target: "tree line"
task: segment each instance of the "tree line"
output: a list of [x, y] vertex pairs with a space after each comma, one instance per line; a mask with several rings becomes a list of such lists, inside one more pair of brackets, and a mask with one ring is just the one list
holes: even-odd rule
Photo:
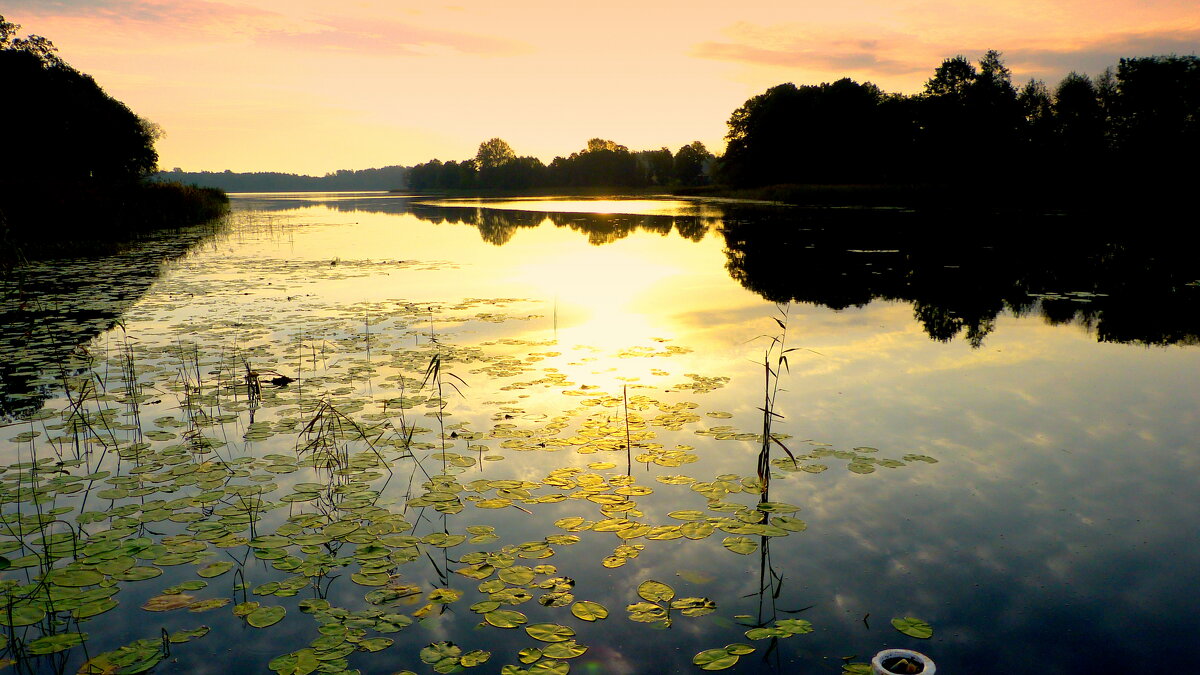
[[339, 170], [316, 176], [278, 172], [234, 172], [227, 170], [220, 172], [187, 172], [177, 167], [169, 172], [162, 172], [155, 175], [155, 180], [194, 183], [214, 187], [230, 192], [342, 191], [373, 191], [398, 189], [405, 184], [408, 168], [397, 165], [357, 170]]
[[475, 156], [461, 161], [443, 161], [436, 159], [410, 167], [408, 175], [408, 187], [415, 190], [439, 189], [456, 190], [485, 189], [519, 190], [535, 188], [565, 188], [598, 186], [618, 188], [637, 188], [651, 186], [693, 186], [707, 183], [715, 158], [699, 140], [684, 146], [673, 153], [666, 146], [656, 150], [633, 151], [613, 141], [597, 138], [590, 139], [584, 148], [566, 157], [556, 157], [548, 166], [533, 156], [519, 156], [507, 142], [498, 137], [481, 143]]
[[545, 164], [535, 157], [518, 156], [504, 140], [495, 138], [481, 144], [475, 157], [458, 161], [433, 160], [410, 168], [408, 184], [411, 189], [512, 189], [595, 186], [618, 188], [703, 185], [712, 182], [731, 188], [754, 188], [779, 184], [973, 185], [999, 202], [1012, 197], [994, 188], [1022, 186], [1045, 190], [1089, 186], [1104, 180], [1118, 181], [1122, 187], [1180, 187], [1197, 178], [1196, 152], [1200, 149], [1200, 57], [1175, 55], [1126, 58], [1096, 77], [1072, 71], [1053, 88], [1038, 79], [1017, 87], [999, 51], [989, 50], [976, 64], [961, 55], [942, 61], [917, 95], [887, 93], [873, 83], [844, 78], [816, 85], [779, 84], [748, 100], [729, 117], [725, 154], [716, 158], [698, 141], [671, 153], [669, 149], [634, 151], [607, 139], [591, 139], [583, 150]]
[[718, 165], [720, 181], [739, 188], [782, 183], [972, 183], [976, 185], [1071, 181], [1090, 182], [1109, 176], [1125, 185], [1131, 180], [1158, 181], [1180, 179], [1170, 160], [1184, 161], [1195, 178], [1195, 153], [1200, 147], [1200, 58], [1193, 55], [1125, 58], [1095, 78], [1072, 71], [1052, 89], [1044, 81], [1032, 80], [1017, 88], [999, 52], [992, 50], [974, 65], [962, 55], [944, 60], [917, 95], [888, 94], [872, 83], [860, 83], [848, 78], [818, 85], [780, 84], [752, 98], [734, 112], [728, 123], [727, 148]]

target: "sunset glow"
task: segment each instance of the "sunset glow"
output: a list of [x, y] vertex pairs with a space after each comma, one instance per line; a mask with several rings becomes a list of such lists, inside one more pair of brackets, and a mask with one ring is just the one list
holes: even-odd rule
[[753, 0], [742, 2], [609, 2], [591, 6], [534, 0], [493, 3], [468, 0], [457, 5], [363, 1], [341, 4], [303, 0], [16, 0], [4, 4], [4, 17], [54, 41], [66, 61], [94, 77], [108, 92], [167, 131], [158, 145], [162, 169], [315, 172], [471, 157], [480, 141], [499, 136], [519, 153], [548, 160], [580, 149], [590, 137], [610, 138], [635, 150], [681, 146], [697, 139], [719, 152], [729, 114], [748, 98], [780, 82], [816, 83], [846, 76], [875, 82], [888, 91], [917, 92], [941, 59], [960, 53], [974, 59], [991, 47], [1002, 51], [1018, 82], [1034, 77], [1053, 82], [1072, 69], [1095, 75], [1124, 56], [1196, 52], [1200, 41], [1200, 16], [1193, 2], [1116, 0], [1036, 2], [1009, 0], [983, 5], [936, 0], [898, 3], [867, 0], [821, 5]]

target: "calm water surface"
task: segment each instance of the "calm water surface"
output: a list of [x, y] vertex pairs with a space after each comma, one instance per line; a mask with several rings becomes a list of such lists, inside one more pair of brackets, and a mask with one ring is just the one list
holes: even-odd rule
[[[1183, 661], [1200, 636], [1192, 617], [1200, 574], [1198, 353], [1186, 310], [1166, 326], [1130, 319], [1156, 299], [1118, 296], [1135, 282], [1061, 273], [1055, 283], [1023, 280], [1024, 306], [947, 260], [909, 271], [915, 258], [889, 238], [834, 246], [823, 237], [741, 246], [736, 229], [802, 217], [720, 203], [667, 200], [435, 201], [380, 195], [249, 195], [237, 197], [229, 227], [163, 267], [154, 284], [122, 299], [120, 322], [79, 349], [44, 350], [36, 328], [6, 329], [6, 349], [23, 384], [8, 386], [0, 444], [6, 533], [0, 535], [9, 629], [2, 644], [19, 672], [77, 672], [86, 662], [128, 673], [156, 661], [155, 672], [501, 672], [697, 672], [696, 654], [742, 643], [731, 672], [836, 673], [886, 647], [926, 652], [947, 673], [1159, 672]], [[773, 429], [796, 459], [775, 445], [767, 504], [756, 471], [763, 422], [764, 356], [774, 337], [792, 349], [780, 374]], [[119, 647], [204, 625], [210, 633], [171, 645], [168, 657]], [[917, 617], [933, 626], [932, 639], [909, 638], [889, 625], [897, 617]], [[608, 617], [588, 622], [580, 601], [600, 603]], [[537, 623], [562, 634], [549, 643], [524, 629]], [[1194, 302], [1190, 287], [1175, 283], [1171, 302]], [[922, 279], [942, 280], [940, 296], [920, 290]], [[668, 584], [673, 601], [642, 582]], [[770, 302], [819, 295], [823, 302]]]

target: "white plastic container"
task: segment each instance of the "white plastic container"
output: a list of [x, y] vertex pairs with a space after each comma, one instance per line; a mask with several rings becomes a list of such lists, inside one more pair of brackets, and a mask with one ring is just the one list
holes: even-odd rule
[[883, 661], [895, 658], [905, 658], [920, 664], [922, 668], [919, 675], [934, 675], [936, 671], [936, 666], [930, 658], [921, 653], [905, 649], [888, 649], [877, 653], [871, 661], [873, 675], [894, 675], [891, 671], [884, 668]]

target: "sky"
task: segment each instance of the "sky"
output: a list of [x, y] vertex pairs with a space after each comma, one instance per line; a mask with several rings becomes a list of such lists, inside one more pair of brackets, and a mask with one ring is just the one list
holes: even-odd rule
[[480, 142], [495, 137], [505, 138], [518, 154], [550, 159], [582, 149], [590, 137], [608, 138], [636, 150], [679, 147], [698, 139], [720, 153], [729, 115], [751, 97], [779, 83], [813, 84], [845, 77], [874, 82], [887, 91], [917, 93], [942, 59], [961, 54], [975, 61], [988, 49], [1000, 50], [1019, 84], [1033, 77], [1053, 84], [1071, 70], [1097, 75], [1123, 57], [1200, 52], [1200, 0], [846, 0], [820, 3], [809, 0], [610, 0], [588, 3], [565, 0], [465, 0], [455, 4], [388, 0], [5, 0], [0, 10], [7, 20], [54, 41], [65, 61], [94, 77], [109, 93], [167, 132], [157, 145], [162, 169], [296, 172], [320, 175], [330, 171], [473, 157]]

